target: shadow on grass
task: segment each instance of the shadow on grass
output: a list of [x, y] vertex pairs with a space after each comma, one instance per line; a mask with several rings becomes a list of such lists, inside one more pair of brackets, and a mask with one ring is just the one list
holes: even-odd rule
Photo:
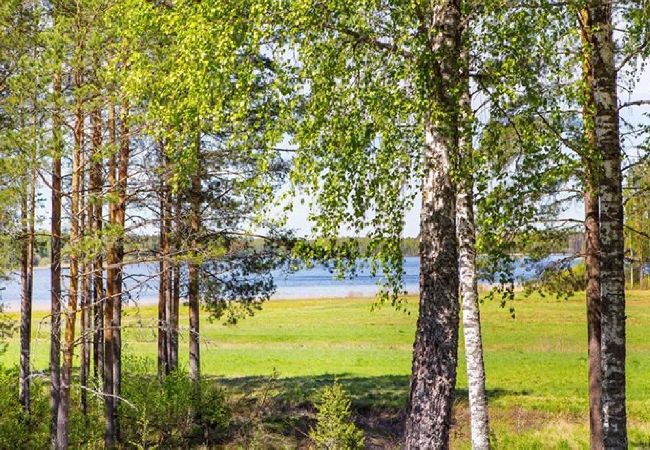
[[[299, 437], [308, 435], [310, 429], [315, 423], [316, 409], [315, 404], [322, 389], [338, 380], [351, 397], [357, 423], [374, 443], [371, 447], [378, 448], [392, 448], [399, 445], [404, 424], [410, 377], [394, 375], [363, 377], [343, 373], [281, 378], [276, 376], [264, 377], [217, 378], [218, 382], [236, 395], [240, 396], [239, 406], [242, 411], [258, 409], [266, 425], [271, 427], [274, 432]], [[456, 416], [467, 408], [467, 390], [459, 389], [455, 394]], [[494, 399], [507, 395], [527, 395], [529, 392], [496, 389], [487, 391], [489, 398]], [[465, 434], [465, 430], [458, 430], [461, 434]]]
[[[272, 384], [277, 395], [284, 399], [296, 401], [312, 401], [316, 399], [320, 390], [338, 380], [351, 397], [356, 408], [373, 407], [404, 408], [407, 403], [410, 377], [405, 375], [390, 375], [370, 377], [359, 377], [344, 373], [339, 374], [326, 374], [314, 376], [286, 377], [286, 378], [273, 376], [267, 377], [258, 377], [252, 376], [233, 378], [217, 378], [221, 384], [234, 391], [249, 394], [254, 394], [268, 388]], [[519, 391], [500, 389], [492, 389], [488, 391], [488, 398], [493, 399], [508, 395], [528, 395], [529, 391]], [[466, 401], [468, 394], [467, 389], [457, 389], [455, 397], [456, 402]]]

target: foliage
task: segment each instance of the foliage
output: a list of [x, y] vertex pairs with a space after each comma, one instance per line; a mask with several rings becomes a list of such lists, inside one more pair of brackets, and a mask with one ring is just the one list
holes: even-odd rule
[[122, 395], [125, 401], [120, 404], [120, 415], [125, 426], [124, 441], [141, 448], [148, 448], [152, 446], [167, 447], [182, 446], [189, 442], [200, 442], [207, 445], [222, 441], [229, 424], [230, 415], [223, 389], [210, 380], [203, 380], [198, 384], [193, 384], [184, 371], [175, 371], [161, 379], [147, 374], [152, 372], [152, 366], [149, 360], [141, 357], [132, 357], [125, 360], [125, 372]]
[[318, 448], [322, 449], [339, 450], [347, 450], [360, 449], [364, 448], [364, 433], [352, 422], [351, 404], [351, 400], [337, 380], [333, 385], [324, 389], [321, 395], [320, 401], [318, 405], [317, 426], [310, 431], [310, 436]]

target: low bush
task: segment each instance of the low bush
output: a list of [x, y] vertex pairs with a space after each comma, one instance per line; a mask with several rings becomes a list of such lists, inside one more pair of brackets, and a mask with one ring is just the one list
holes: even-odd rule
[[230, 420], [230, 414], [223, 389], [208, 380], [202, 381], [197, 384], [191, 383], [186, 372], [176, 371], [162, 378], [143, 374], [152, 373], [147, 360], [129, 359], [127, 363], [128, 369], [124, 373], [122, 393], [123, 400], [120, 405], [120, 413], [124, 442], [137, 447], [148, 448], [152, 446], [170, 447], [185, 446], [189, 443], [208, 445], [220, 442], [224, 439]]

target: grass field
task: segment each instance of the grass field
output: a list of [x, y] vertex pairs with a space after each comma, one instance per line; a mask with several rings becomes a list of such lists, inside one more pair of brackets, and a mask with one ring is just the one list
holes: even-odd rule
[[[234, 327], [211, 321], [204, 315], [202, 325], [202, 373], [217, 378], [236, 394], [247, 398], [272, 397], [280, 409], [271, 412], [266, 424], [281, 422], [284, 427], [297, 425], [300, 414], [313, 415], [313, 408], [308, 407], [320, 387], [338, 378], [352, 395], [359, 422], [367, 432], [369, 444], [385, 447], [397, 441], [403, 419], [402, 412], [407, 396], [415, 318], [415, 298], [410, 298], [406, 314], [386, 307], [370, 312], [373, 299], [341, 299], [272, 301], [253, 317], [244, 320]], [[482, 313], [487, 380], [494, 444], [499, 448], [588, 448], [587, 407], [587, 374], [585, 306], [581, 295], [567, 301], [534, 297], [515, 301], [516, 319], [494, 301], [482, 304]], [[632, 447], [650, 447], [650, 293], [632, 290], [628, 295], [628, 415]], [[153, 326], [156, 310], [152, 307], [126, 309], [124, 338], [126, 360], [134, 355], [156, 358], [156, 338]], [[469, 443], [464, 357], [461, 344], [453, 442], [455, 448], [467, 448]], [[47, 317], [38, 311], [34, 320], [33, 363], [37, 369], [45, 369], [49, 350]], [[10, 366], [18, 362], [18, 340], [16, 335], [0, 360], [3, 366]], [[181, 342], [182, 364], [187, 364], [187, 337]], [[301, 438], [284, 437], [281, 446], [292, 446]]]

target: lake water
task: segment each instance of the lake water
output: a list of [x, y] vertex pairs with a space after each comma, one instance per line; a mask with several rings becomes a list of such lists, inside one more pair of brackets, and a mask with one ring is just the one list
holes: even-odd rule
[[[371, 296], [377, 293], [377, 278], [371, 276], [369, 269], [365, 268], [359, 272], [356, 277], [348, 279], [336, 279], [325, 266], [317, 266], [311, 269], [304, 269], [291, 273], [275, 272], [274, 277], [277, 288], [272, 298], [282, 299]], [[154, 263], [128, 265], [125, 269], [125, 284], [127, 289], [139, 304], [151, 304], [157, 302], [158, 290], [158, 281], [156, 277], [158, 270], [158, 264]], [[48, 310], [50, 306], [50, 268], [37, 268], [34, 272], [33, 309], [38, 310]], [[9, 280], [1, 282], [0, 298], [6, 310], [18, 310], [20, 306], [20, 277], [16, 275]], [[420, 266], [418, 257], [405, 257], [404, 262], [405, 275], [404, 279], [405, 289], [410, 293], [417, 293], [419, 282], [419, 270]], [[514, 273], [517, 278], [529, 278], [534, 271], [522, 263], [517, 265]], [[64, 288], [67, 282], [64, 278], [63, 282]], [[560, 255], [551, 258], [558, 259]], [[64, 276], [68, 273], [64, 270]]]

